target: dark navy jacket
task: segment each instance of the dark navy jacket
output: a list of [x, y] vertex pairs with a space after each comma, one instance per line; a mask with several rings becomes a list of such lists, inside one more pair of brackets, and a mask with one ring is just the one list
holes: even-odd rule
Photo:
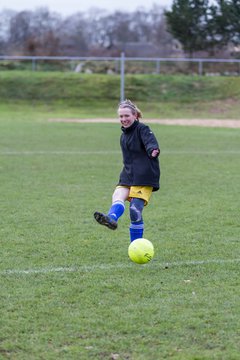
[[160, 186], [159, 182], [160, 178], [160, 169], [158, 157], [154, 158], [150, 156], [154, 149], [159, 149], [159, 145], [156, 138], [148, 126], [136, 120], [129, 128], [122, 127], [122, 133], [120, 141], [123, 157], [123, 162], [124, 166], [120, 175], [119, 184], [117, 185], [136, 186], [149, 186], [153, 187], [153, 191], [157, 191]]

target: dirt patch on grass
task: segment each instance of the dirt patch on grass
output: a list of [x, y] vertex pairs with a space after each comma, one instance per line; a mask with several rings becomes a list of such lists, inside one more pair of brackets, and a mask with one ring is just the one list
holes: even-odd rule
[[[190, 126], [211, 127], [236, 128], [240, 128], [240, 120], [231, 120], [209, 119], [149, 119], [143, 120], [144, 123], [168, 125]], [[49, 119], [49, 121], [54, 122], [77, 123], [116, 123], [119, 121], [116, 119], [106, 119], [102, 118], [90, 119], [84, 119], [64, 118]]]

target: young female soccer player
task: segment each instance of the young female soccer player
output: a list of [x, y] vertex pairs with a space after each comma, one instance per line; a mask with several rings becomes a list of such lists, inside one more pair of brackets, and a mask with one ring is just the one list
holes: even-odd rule
[[126, 199], [130, 201], [130, 242], [143, 237], [144, 225], [142, 214], [144, 206], [148, 204], [150, 198], [153, 191], [159, 190], [160, 170], [158, 157], [160, 153], [158, 141], [149, 127], [138, 120], [143, 117], [141, 112], [136, 105], [129, 100], [125, 100], [120, 103], [118, 109], [118, 114], [121, 125], [122, 132], [120, 141], [123, 159], [123, 167], [118, 184], [112, 196], [112, 204], [107, 214], [96, 211], [94, 217], [98, 223], [107, 227], [113, 230], [117, 229], [118, 220], [124, 212]]

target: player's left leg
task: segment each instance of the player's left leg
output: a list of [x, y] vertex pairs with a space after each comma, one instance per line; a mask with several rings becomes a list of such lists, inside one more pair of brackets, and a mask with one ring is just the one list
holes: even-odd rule
[[139, 198], [132, 198], [130, 204], [130, 209], [129, 207], [130, 213], [130, 219], [131, 221], [129, 229], [130, 233], [130, 240], [131, 242], [139, 238], [143, 237], [144, 228], [144, 224], [142, 216], [142, 212], [144, 207], [144, 200]]
[[144, 227], [144, 223], [142, 215], [143, 209], [145, 205], [147, 205], [150, 199], [152, 192], [152, 187], [146, 186], [132, 186], [130, 189], [129, 195], [130, 201], [130, 219], [131, 221], [129, 229], [130, 235], [130, 240], [131, 242], [139, 238], [143, 238]]

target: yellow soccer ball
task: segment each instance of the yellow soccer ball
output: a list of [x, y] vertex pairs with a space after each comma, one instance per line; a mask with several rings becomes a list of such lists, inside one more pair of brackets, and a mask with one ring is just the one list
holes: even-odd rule
[[152, 243], [148, 240], [143, 238], [139, 238], [131, 242], [128, 248], [128, 255], [130, 259], [134, 262], [138, 264], [143, 264], [147, 263], [152, 260], [152, 259], [154, 255], [154, 248]]

